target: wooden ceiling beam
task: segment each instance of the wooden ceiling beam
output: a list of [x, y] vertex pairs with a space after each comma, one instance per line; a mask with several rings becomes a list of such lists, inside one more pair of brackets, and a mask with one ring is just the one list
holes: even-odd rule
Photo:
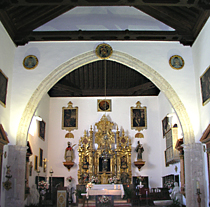
[[138, 7], [134, 7], [137, 9], [144, 12], [150, 16], [151, 16], [156, 19], [169, 26], [172, 28], [176, 29], [176, 31], [184, 31], [189, 32], [192, 30], [193, 24], [192, 26], [193, 21], [192, 20], [189, 24], [188, 18], [184, 17], [184, 18], [180, 15], [183, 13], [181, 13], [179, 8], [167, 7], [151, 7], [142, 6]]
[[63, 31], [33, 32], [25, 33], [23, 32], [16, 36], [14, 40], [17, 45], [23, 45], [29, 42], [30, 41], [86, 41], [91, 40], [89, 41], [110, 40], [117, 40], [134, 41], [132, 40], [141, 41], [180, 41], [182, 44], [187, 45], [191, 45], [194, 40], [192, 36], [189, 34], [190, 35], [182, 34], [177, 34], [177, 32], [173, 31], [131, 31], [127, 30], [123, 31], [84, 31], [78, 30], [80, 31]]
[[22, 28], [23, 31], [26, 31], [33, 30], [53, 19], [66, 12], [73, 8], [73, 7], [58, 6], [56, 7], [44, 7], [47, 8], [43, 10], [41, 7], [39, 10], [40, 11], [34, 12], [34, 14], [29, 17], [31, 18], [26, 18], [20, 22], [19, 29]]
[[[197, 7], [199, 4], [199, 2], [195, 0], [196, 1], [190, 1], [190, 4], [188, 0], [137, 0], [111, 0], [107, 1], [101, 0], [50, 0], [19, 0], [15, 1], [1, 0], [0, 5], [5, 6], [11, 5], [14, 6], [35, 6], [40, 5], [38, 6], [51, 5], [61, 5], [82, 6], [143, 6], [141, 5], [148, 6], [168, 6], [187, 7]], [[201, 0], [200, 4], [204, 5], [207, 4], [205, 0]]]

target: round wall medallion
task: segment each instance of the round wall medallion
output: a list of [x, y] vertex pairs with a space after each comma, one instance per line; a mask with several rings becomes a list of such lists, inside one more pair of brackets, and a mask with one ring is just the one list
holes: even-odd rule
[[113, 51], [111, 46], [107, 44], [103, 43], [103, 44], [98, 45], [95, 52], [96, 52], [96, 54], [99, 58], [103, 59], [107, 59], [111, 56]]
[[26, 69], [30, 70], [35, 68], [38, 64], [38, 60], [36, 56], [32, 55], [29, 55], [25, 57], [23, 61], [23, 65]]
[[183, 68], [184, 66], [184, 61], [182, 57], [178, 55], [173, 55], [175, 56], [170, 57], [169, 62], [170, 66], [174, 69], [178, 70]]

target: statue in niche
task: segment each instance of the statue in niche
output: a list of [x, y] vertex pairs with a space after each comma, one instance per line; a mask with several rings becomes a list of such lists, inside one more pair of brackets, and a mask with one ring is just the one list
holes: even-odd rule
[[65, 150], [65, 154], [64, 157], [67, 163], [68, 162], [72, 162], [74, 157], [74, 152], [73, 148], [76, 144], [75, 143], [72, 147], [71, 144], [72, 143], [68, 142], [68, 146]]
[[107, 171], [107, 167], [108, 161], [107, 159], [103, 159], [102, 162], [102, 171], [104, 172], [105, 171], [106, 172]]
[[140, 141], [138, 141], [138, 145], [136, 146], [135, 150], [137, 153], [137, 160], [142, 160], [142, 155], [144, 151], [144, 149], [142, 145], [141, 143], [140, 145]]
[[121, 168], [125, 168], [123, 169], [127, 168], [127, 160], [126, 156], [123, 156], [121, 159]]
[[83, 169], [88, 169], [89, 165], [88, 159], [86, 155], [84, 158], [83, 167]]

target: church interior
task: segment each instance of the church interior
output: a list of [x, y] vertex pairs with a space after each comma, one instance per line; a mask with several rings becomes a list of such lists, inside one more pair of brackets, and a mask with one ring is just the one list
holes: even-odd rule
[[107, 1], [91, 0], [44, 0], [40, 1], [22, 0], [1, 0], [0, 5], [0, 123], [0, 184], [0, 207], [20, 207], [49, 206], [53, 207], [88, 206], [125, 206], [169, 206], [206, 207], [210, 205], [210, 172], [209, 168], [210, 164], [210, 61], [209, 57], [210, 49], [210, 3], [206, 0], [155, 0], [111, 0]]

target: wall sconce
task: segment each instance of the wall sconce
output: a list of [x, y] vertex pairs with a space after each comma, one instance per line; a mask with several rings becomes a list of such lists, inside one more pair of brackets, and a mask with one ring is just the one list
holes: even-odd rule
[[200, 185], [199, 181], [196, 181], [196, 190], [197, 198], [198, 206], [201, 207], [201, 200], [200, 193], [201, 195], [200, 190]]
[[38, 121], [42, 121], [42, 118], [39, 116], [35, 115], [34, 118]]
[[54, 173], [52, 167], [51, 168], [51, 169], [49, 173], [51, 174], [51, 178], [53, 174]]
[[172, 113], [168, 113], [167, 116], [168, 117], [172, 117], [176, 114], [173, 112]]
[[6, 175], [4, 176], [8, 179], [4, 182], [3, 181], [3, 186], [7, 191], [12, 188], [11, 186], [12, 184], [10, 180], [8, 180], [12, 177], [11, 173], [10, 166], [6, 166], [7, 168]]
[[43, 171], [44, 172], [46, 172], [47, 165], [47, 161], [50, 161], [45, 158], [43, 161], [44, 166]]

